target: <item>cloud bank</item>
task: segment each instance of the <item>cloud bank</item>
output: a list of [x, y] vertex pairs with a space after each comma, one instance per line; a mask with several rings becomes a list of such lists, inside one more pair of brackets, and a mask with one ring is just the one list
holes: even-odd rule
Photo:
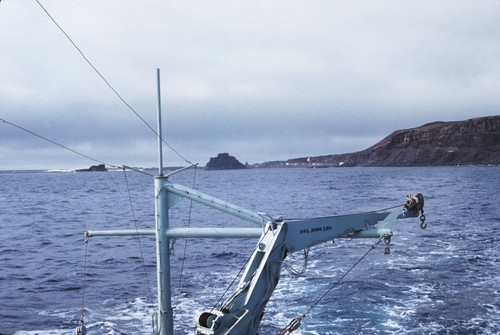
[[[500, 70], [500, 1], [365, 1], [361, 2], [321, 1], [141, 1], [48, 1], [39, 1], [119, 93], [151, 126], [156, 127], [156, 68], [161, 68], [164, 135], [167, 141], [189, 160], [204, 164], [219, 152], [229, 152], [243, 162], [254, 163], [271, 160], [357, 151], [366, 148], [397, 129], [415, 127], [428, 122], [456, 120], [499, 114]], [[36, 2], [5, 0], [0, 3], [0, 63], [0, 117], [102, 161], [116, 165], [152, 166], [156, 165], [156, 141], [154, 133], [125, 106], [91, 68]], [[47, 168], [75, 168], [90, 165], [89, 161], [0, 122], [0, 169]], [[165, 165], [182, 165], [184, 161], [168, 150]]]

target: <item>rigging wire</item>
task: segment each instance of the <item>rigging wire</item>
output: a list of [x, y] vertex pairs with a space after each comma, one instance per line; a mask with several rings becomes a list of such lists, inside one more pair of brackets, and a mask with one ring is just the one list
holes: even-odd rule
[[155, 301], [154, 300], [148, 274], [143, 250], [140, 236], [138, 233], [138, 226], [137, 222], [134, 208], [132, 198], [129, 184], [125, 167], [123, 169], [125, 182], [126, 184], [129, 201], [131, 209], [136, 232], [137, 232], [136, 237], [138, 244], [142, 261], [143, 268], [148, 288], [149, 297], [151, 302]]
[[[178, 286], [177, 300], [176, 307], [180, 304], [179, 303], [181, 292], [181, 286], [183, 277], [183, 273], [184, 269], [187, 250], [188, 243], [189, 239], [187, 237], [184, 242], [184, 247], [181, 264]], [[189, 228], [190, 227], [191, 219], [193, 204], [193, 200], [191, 200], [189, 209], [188, 214], [188, 219], [187, 228]], [[192, 189], [195, 189], [196, 174], [197, 170], [197, 166], [194, 166], [193, 178], [192, 185]]]
[[253, 254], [250, 254], [250, 255], [241, 267], [237, 274], [236, 274], [231, 282], [227, 287], [226, 289], [214, 305], [210, 311], [210, 312], [214, 311], [217, 307], [217, 306], [229, 290], [233, 285], [245, 268], [247, 264], [250, 260], [252, 258]]
[[125, 165], [123, 165], [122, 168], [124, 169], [128, 169], [138, 173], [146, 175], [151, 177], [155, 177], [155, 175], [153, 174], [148, 173], [140, 169], [132, 167]]
[[301, 269], [299, 270], [296, 269], [292, 267], [292, 266], [285, 263], [283, 263], [283, 267], [291, 274], [296, 276], [300, 276], [304, 274], [306, 272], [308, 264], [309, 257], [308, 257], [310, 249], [311, 248], [307, 248], [303, 250], [304, 257], [304, 261]]
[[34, 132], [26, 128], [8, 121], [0, 117], [0, 121], [6, 124], [28, 133], [34, 136], [44, 140], [54, 145], [62, 148], [75, 154], [95, 162], [106, 165], [113, 168], [126, 168], [133, 171], [150, 176], [150, 177], [154, 177], [154, 175], [146, 172], [139, 169], [135, 168], [125, 165], [120, 166], [105, 162], [70, 148], [55, 141]]
[[122, 96], [111, 84], [108, 80], [97, 68], [89, 59], [77, 45], [65, 30], [61, 26], [41, 3], [39, 0], [35, 0], [37, 3], [50, 19], [56, 26], [64, 35], [71, 44], [77, 51], [85, 61], [93, 70], [103, 81], [114, 94], [118, 97], [120, 101], [142, 121], [156, 136], [158, 138], [160, 138], [163, 143], [188, 164], [193, 164], [182, 155], [159, 135], [157, 131], [130, 105]]
[[[246, 267], [247, 265], [254, 255], [254, 253], [250, 254], [246, 261], [243, 263], [238, 272], [233, 278], [233, 279], [226, 289], [219, 298], [212, 308], [211, 307], [210, 313], [212, 313], [217, 307], [217, 306], [222, 300], [229, 290], [234, 284], [235, 282]], [[264, 295], [264, 299], [268, 299], [272, 293], [272, 289], [268, 289], [268, 292]], [[284, 241], [283, 244], [278, 248], [277, 248], [275, 252], [282, 249], [281, 248], [285, 245]]]
[[82, 335], [86, 334], [86, 330], [84, 325], [84, 321], [85, 299], [86, 277], [87, 269], [88, 247], [88, 243], [89, 241], [87, 237], [85, 237], [84, 244], [85, 244], [84, 253], [84, 266], [82, 276], [82, 291], [81, 306], [80, 325], [77, 329], [77, 334]]
[[0, 117], [0, 121], [11, 126], [28, 133], [34, 136], [44, 140], [52, 144], [60, 147], [75, 154], [90, 160], [98, 163], [107, 165], [114, 168], [119, 168], [119, 166], [112, 164], [99, 160], [75, 150], [68, 147], [48, 138], [38, 134], [28, 129], [8, 121]]
[[288, 325], [279, 332], [278, 335], [286, 335], [291, 333], [295, 330], [299, 328], [301, 322], [313, 308], [317, 306], [334, 288], [338, 286], [343, 279], [362, 261], [366, 258], [371, 251], [376, 248], [377, 245], [381, 243], [384, 238], [382, 235], [368, 250], [368, 251], [359, 258], [339, 279], [324, 293], [320, 297], [300, 316], [291, 320]]
[[141, 170], [136, 168], [125, 165], [120, 166], [105, 162], [70, 148], [55, 141], [34, 132], [26, 128], [8, 121], [0, 117], [0, 121], [6, 124], [28, 133], [34, 136], [44, 140], [52, 144], [60, 147], [75, 154], [95, 162], [106, 165], [113, 168], [125, 168], [154, 178], [154, 175]]
[[138, 118], [158, 136], [156, 132], [135, 110], [130, 104], [125, 101], [125, 100], [119, 93], [110, 83], [98, 69], [93, 64], [85, 55], [83, 52], [66, 32], [57, 22], [53, 17], [47, 10], [40, 2], [39, 0], [35, 0], [42, 9], [56, 26], [65, 36], [82, 57], [86, 62], [111, 90]]
[[[115, 168], [119, 168], [119, 166], [104, 162], [70, 148], [57, 142], [36, 133], [28, 129], [8, 121], [0, 117], [0, 121], [30, 134], [78, 155], [93, 161]], [[84, 267], [82, 277], [82, 290], [81, 307], [80, 326], [77, 328], [78, 334], [85, 334], [84, 317], [85, 297], [87, 262], [88, 248], [88, 237], [85, 238]], [[152, 175], [140, 170], [123, 165], [122, 167], [124, 174], [131, 209], [136, 231], [138, 231], [138, 227], [134, 208], [127, 176], [126, 171], [127, 168], [134, 171], [151, 176]], [[136, 235], [138, 242], [147, 284], [150, 301], [153, 302], [154, 300], [152, 293], [150, 282], [146, 267], [144, 255], [140, 238], [138, 234]]]

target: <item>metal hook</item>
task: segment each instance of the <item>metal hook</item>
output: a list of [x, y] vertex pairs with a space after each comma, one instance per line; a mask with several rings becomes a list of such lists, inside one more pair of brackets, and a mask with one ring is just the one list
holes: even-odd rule
[[427, 223], [425, 222], [426, 218], [423, 212], [423, 211], [422, 209], [422, 213], [420, 217], [421, 224], [420, 225], [421, 228], [424, 229], [427, 227]]
[[87, 331], [85, 326], [84, 325], [84, 320], [82, 315], [82, 318], [80, 320], [80, 325], [81, 326], [77, 327], [76, 332], [77, 335], [86, 335]]

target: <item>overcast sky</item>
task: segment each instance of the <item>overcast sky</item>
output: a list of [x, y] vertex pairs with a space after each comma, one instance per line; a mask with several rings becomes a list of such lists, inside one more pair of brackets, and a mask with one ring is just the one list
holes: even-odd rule
[[[500, 0], [334, 1], [313, 0], [263, 1], [218, 1], [38, 0], [119, 93], [152, 127], [156, 128], [156, 68], [161, 68], [164, 133], [165, 140], [188, 160], [205, 165], [212, 156], [225, 151], [246, 163], [358, 151], [367, 148], [397, 129], [417, 127], [428, 122], [458, 120], [500, 114]], [[153, 167], [157, 163], [156, 135], [106, 86], [35, 0], [2, 0], [0, 5], [0, 117], [91, 157], [110, 164]], [[0, 169], [63, 168], [70, 169], [91, 166], [94, 162], [69, 152], [0, 121]], [[184, 165], [183, 160], [170, 150], [165, 149], [165, 165]]]

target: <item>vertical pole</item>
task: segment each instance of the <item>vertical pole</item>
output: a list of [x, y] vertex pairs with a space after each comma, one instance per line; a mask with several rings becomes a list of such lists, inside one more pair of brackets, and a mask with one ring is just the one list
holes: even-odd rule
[[158, 108], [157, 106], [158, 122], [158, 148], [159, 172], [154, 182], [155, 190], [155, 214], [157, 265], [158, 306], [158, 319], [157, 329], [159, 335], [173, 335], [173, 312], [171, 304], [170, 258], [169, 238], [167, 238], [167, 231], [169, 227], [169, 214], [168, 193], [164, 187], [168, 180], [163, 174], [162, 134], [161, 109], [160, 69], [157, 70]]
[[168, 178], [158, 175], [155, 179], [155, 201], [156, 223], [157, 264], [158, 305], [158, 335], [173, 335], [173, 312], [171, 304], [171, 289], [170, 266], [170, 252], [169, 248], [170, 240], [167, 236], [167, 232], [169, 225], [169, 214], [168, 193], [163, 186], [168, 182]]
[[158, 67], [157, 72], [157, 102], [158, 100], [157, 107], [157, 118], [158, 140], [158, 157], [159, 163], [158, 165], [159, 171], [158, 175], [161, 176], [163, 175], [163, 160], [162, 139], [163, 141], [162, 132], [161, 109], [161, 100], [160, 77], [160, 70]]

